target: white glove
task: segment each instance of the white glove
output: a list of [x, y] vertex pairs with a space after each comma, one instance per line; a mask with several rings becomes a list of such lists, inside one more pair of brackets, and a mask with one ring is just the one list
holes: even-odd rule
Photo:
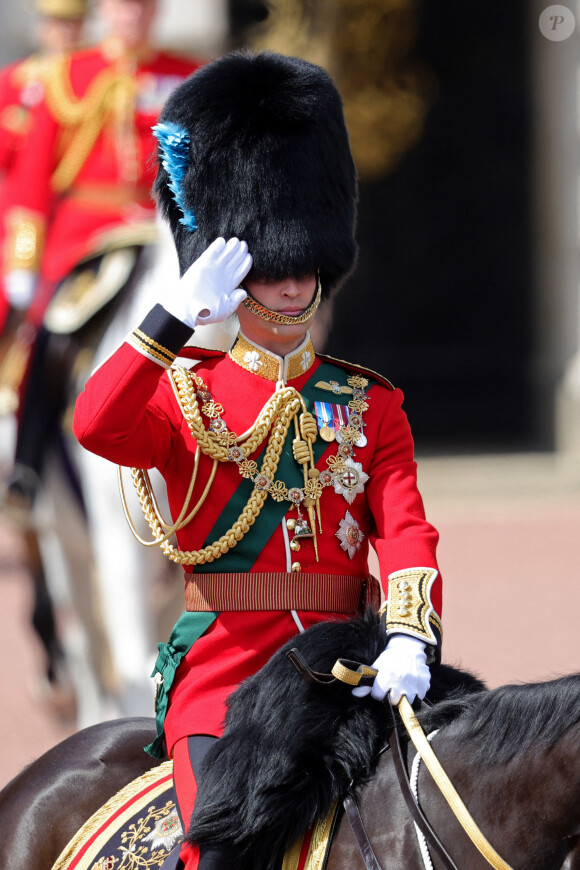
[[252, 259], [246, 243], [234, 237], [227, 242], [222, 238], [217, 238], [190, 267], [163, 303], [163, 307], [171, 314], [192, 328], [201, 325], [223, 322], [234, 312], [247, 296], [246, 290], [237, 288], [252, 266]]
[[430, 686], [430, 671], [426, 661], [425, 644], [417, 638], [403, 634], [394, 634], [389, 640], [387, 646], [372, 665], [378, 672], [372, 687], [357, 687], [352, 690], [353, 696], [362, 697], [371, 692], [373, 698], [382, 701], [389, 692], [392, 704], [397, 705], [404, 694], [411, 704], [416, 697], [422, 701]]
[[22, 311], [27, 309], [30, 305], [34, 296], [37, 277], [36, 273], [23, 269], [16, 269], [7, 273], [4, 278], [4, 285], [5, 295], [13, 308]]

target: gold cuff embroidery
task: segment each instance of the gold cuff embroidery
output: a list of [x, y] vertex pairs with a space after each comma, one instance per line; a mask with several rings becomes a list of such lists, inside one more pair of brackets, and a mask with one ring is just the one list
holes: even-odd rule
[[433, 630], [432, 623], [437, 626], [439, 621], [431, 603], [430, 592], [439, 571], [432, 568], [416, 567], [399, 571], [389, 575], [388, 596], [380, 611], [381, 615], [385, 615], [387, 634], [399, 632], [414, 636], [429, 644], [437, 645], [437, 638]]
[[142, 354], [165, 368], [170, 368], [176, 358], [176, 354], [171, 351], [148, 336], [140, 329], [137, 328], [128, 336], [127, 341], [130, 343]]
[[19, 269], [34, 272], [38, 271], [43, 250], [45, 229], [45, 222], [41, 214], [20, 208], [12, 208], [7, 215], [6, 260], [6, 272]]

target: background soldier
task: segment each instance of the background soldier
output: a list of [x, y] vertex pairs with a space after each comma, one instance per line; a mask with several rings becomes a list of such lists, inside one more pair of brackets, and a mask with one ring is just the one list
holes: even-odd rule
[[[61, 449], [60, 425], [79, 350], [91, 351], [113, 313], [116, 303], [130, 291], [143, 269], [149, 245], [158, 238], [150, 190], [153, 178], [155, 141], [150, 130], [168, 94], [201, 64], [197, 61], [154, 49], [151, 39], [158, 0], [99, 0], [97, 11], [107, 27], [102, 44], [55, 58], [44, 80], [43, 97], [30, 113], [29, 132], [18, 152], [6, 186], [5, 231], [5, 276], [8, 298], [23, 318], [3, 365], [3, 411], [14, 411], [20, 401], [15, 463], [5, 498], [6, 508], [23, 523], [36, 596], [35, 618], [49, 657], [49, 678], [54, 683], [53, 653], [58, 647], [50, 603], [37, 533], [28, 511], [34, 501], [47, 452], [55, 442]], [[67, 459], [58, 467], [75, 502], [76, 515], [82, 516], [81, 485], [65, 448], [57, 453]], [[71, 582], [82, 579], [86, 601], [89, 553], [80, 578], [72, 575]], [[100, 650], [93, 656], [97, 670], [103, 657]], [[78, 557], [70, 573], [78, 574]]]
[[[0, 284], [2, 268], [1, 264], [3, 231], [4, 224], [2, 216], [8, 176], [17, 158], [18, 153], [30, 131], [32, 110], [44, 97], [44, 81], [56, 57], [79, 47], [88, 7], [88, 0], [36, 0], [34, 9], [37, 14], [35, 25], [38, 50], [25, 59], [11, 64], [0, 72], [0, 177], [2, 184], [0, 195]], [[0, 298], [0, 331], [10, 308], [3, 292]]]
[[[99, 0], [98, 11], [108, 29], [100, 45], [64, 57], [52, 65], [45, 82], [45, 95], [31, 117], [30, 135], [21, 149], [7, 185], [5, 216], [5, 282], [8, 298], [16, 308], [29, 310], [4, 369], [4, 399], [16, 387], [21, 390], [20, 422], [11, 492], [31, 504], [41, 471], [45, 444], [64, 406], [63, 377], [77, 348], [87, 340], [79, 331], [93, 320], [138, 275], [143, 249], [157, 238], [151, 194], [154, 142], [150, 129], [170, 91], [199, 66], [199, 62], [156, 50], [150, 41], [158, 0]], [[50, 340], [51, 333], [76, 337], [74, 342]], [[29, 364], [26, 379], [22, 381], [24, 364]], [[47, 321], [44, 316], [54, 296]]]

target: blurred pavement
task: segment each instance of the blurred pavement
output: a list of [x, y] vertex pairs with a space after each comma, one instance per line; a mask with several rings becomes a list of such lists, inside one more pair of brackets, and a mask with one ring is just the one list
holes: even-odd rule
[[580, 461], [551, 454], [517, 454], [509, 456], [490, 456], [419, 460], [419, 481], [429, 518], [440, 531], [439, 562], [444, 582], [444, 659], [451, 664], [460, 664], [477, 673], [492, 686], [508, 682], [541, 680], [580, 670], [580, 646], [578, 642], [578, 620], [580, 612]]

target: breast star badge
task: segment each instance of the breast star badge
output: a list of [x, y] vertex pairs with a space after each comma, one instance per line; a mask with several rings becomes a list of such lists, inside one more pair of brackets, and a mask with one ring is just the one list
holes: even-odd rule
[[339, 528], [334, 535], [339, 539], [341, 548], [346, 551], [351, 560], [359, 550], [365, 536], [362, 532], [358, 523], [347, 510], [345, 516], [339, 523]]
[[368, 481], [369, 477], [363, 470], [362, 464], [355, 461], [350, 457], [345, 460], [341, 469], [334, 474], [334, 489], [337, 494], [342, 494], [348, 504], [352, 504], [356, 496], [364, 491], [364, 485]]

